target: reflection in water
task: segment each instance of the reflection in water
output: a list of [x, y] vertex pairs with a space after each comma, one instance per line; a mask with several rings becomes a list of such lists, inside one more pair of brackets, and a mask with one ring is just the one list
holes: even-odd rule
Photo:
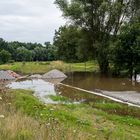
[[33, 80], [29, 80], [17, 82], [13, 82], [7, 86], [10, 88], [15, 89], [23, 89], [32, 90], [36, 93], [33, 94], [38, 97], [38, 98], [45, 103], [56, 103], [50, 99], [49, 96], [50, 95], [56, 95], [55, 88], [54, 84], [47, 82], [44, 81], [40, 79], [40, 80], [35, 79]]
[[48, 79], [42, 79], [45, 81], [53, 84], [56, 85], [62, 82], [63, 81], [65, 81], [63, 80], [67, 78], [56, 78], [50, 79], [52, 78]]
[[[130, 80], [126, 78], [119, 78], [105, 77], [93, 74], [94, 73], [74, 73], [71, 75], [69, 75], [67, 79], [41, 79], [39, 80], [35, 79], [31, 80], [27, 79], [24, 81], [14, 82], [8, 85], [10, 88], [17, 89], [30, 89], [34, 91], [35, 91], [35, 96], [39, 97], [44, 103], [56, 103], [49, 98], [49, 95], [57, 95], [57, 93], [61, 93], [61, 95], [69, 97], [74, 100], [78, 101], [93, 100], [94, 96], [95, 95], [89, 96], [87, 98], [88, 93], [86, 92], [82, 92], [78, 90], [74, 90], [58, 84], [62, 81], [63, 81], [64, 84], [71, 85], [75, 87], [78, 87], [86, 90], [99, 92], [105, 95], [107, 95], [121, 100], [125, 102], [128, 102], [140, 105], [140, 84], [138, 83], [137, 82], [134, 86], [131, 81], [132, 80]], [[78, 96], [75, 95], [79, 94], [78, 95]]]
[[118, 78], [108, 77], [92, 74], [94, 73], [89, 73], [78, 72], [71, 74], [67, 79], [63, 81], [63, 83], [69, 85], [83, 89], [90, 91], [97, 92], [95, 93], [99, 93], [102, 95], [109, 96], [107, 97], [112, 97], [116, 99], [120, 100], [126, 103], [131, 103], [136, 105], [140, 105], [140, 83], [136, 82], [138, 83], [133, 84], [132, 81], [126, 78]]
[[140, 83], [132, 84], [132, 81], [130, 79], [126, 78], [117, 78], [101, 76], [93, 73], [80, 72], [76, 72], [72, 74], [69, 74], [69, 77], [62, 82], [65, 84], [70, 85], [81, 88], [88, 90], [95, 91], [105, 90], [108, 91], [139, 91], [140, 93]]

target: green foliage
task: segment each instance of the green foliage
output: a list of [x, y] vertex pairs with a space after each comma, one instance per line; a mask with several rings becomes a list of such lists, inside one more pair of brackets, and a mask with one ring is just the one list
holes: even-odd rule
[[[15, 61], [37, 61], [56, 60], [56, 54], [57, 50], [55, 46], [49, 43], [45, 45], [40, 44], [36, 43], [22, 43], [17, 41], [11, 42], [7, 42], [2, 39], [0, 39], [0, 51], [4, 50], [10, 53], [11, 55], [11, 59]], [[4, 61], [3, 63], [5, 63]]]
[[8, 51], [4, 50], [3, 49], [0, 53], [0, 62], [1, 64], [6, 63], [11, 59], [11, 55]]
[[[121, 27], [125, 22], [129, 22], [135, 14], [136, 10], [136, 2], [134, 5], [134, 1], [128, 0], [129, 1], [123, 0], [114, 0], [116, 1], [100, 0], [89, 1], [81, 0], [69, 0], [71, 1], [65, 0], [56, 0], [55, 2], [61, 10], [63, 12], [63, 16], [71, 21], [72, 24], [77, 26], [81, 29], [84, 30], [88, 37], [86, 40], [91, 47], [89, 52], [92, 52], [93, 56], [95, 55], [98, 61], [100, 69], [102, 73], [107, 73], [109, 66], [109, 56], [108, 58], [109, 50], [109, 45], [111, 38], [116, 36], [119, 32]], [[81, 47], [78, 51], [81, 54], [77, 54], [82, 58], [84, 56], [80, 55], [85, 53], [88, 48], [85, 44], [86, 49], [83, 48], [85, 47]], [[81, 49], [85, 51], [80, 51], [82, 50]]]
[[21, 47], [17, 49], [17, 59], [15, 60], [20, 61], [30, 61], [34, 58], [33, 57], [32, 51], [29, 50], [24, 47]]
[[66, 26], [60, 27], [58, 31], [56, 31], [54, 39], [54, 44], [57, 48], [57, 53], [58, 59], [63, 60], [69, 62], [74, 62], [79, 61], [81, 62], [93, 59], [93, 56], [92, 47], [89, 41], [90, 35], [84, 30], [75, 26], [69, 25], [71, 26]]
[[[132, 76], [134, 71], [137, 75], [138, 72], [140, 72], [140, 66], [139, 68], [140, 62], [139, 63], [140, 57], [140, 23], [138, 22], [133, 22], [132, 24], [128, 24], [122, 28], [121, 34], [120, 34], [114, 50], [114, 61], [115, 67], [116, 67], [120, 70], [126, 70], [128, 71], [130, 76]], [[123, 63], [123, 67], [122, 65]]]
[[66, 97], [58, 95], [56, 96], [51, 95], [49, 96], [53, 101], [64, 102], [70, 102], [70, 99]]
[[54, 43], [54, 44], [57, 48], [57, 53], [58, 59], [70, 62], [76, 61], [79, 58], [76, 55], [76, 50], [78, 46], [78, 39], [80, 38], [80, 34], [77, 28], [73, 26], [63, 26], [65, 27], [60, 27], [58, 31], [55, 32]]

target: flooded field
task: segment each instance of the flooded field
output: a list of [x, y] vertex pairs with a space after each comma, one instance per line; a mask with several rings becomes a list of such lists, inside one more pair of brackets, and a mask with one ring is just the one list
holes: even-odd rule
[[[45, 103], [57, 103], [52, 100], [51, 101], [50, 95], [54, 95], [55, 96], [60, 94], [67, 97], [70, 97], [72, 100], [82, 102], [80, 101], [87, 102], [93, 100], [94, 96], [93, 94], [89, 96], [89, 93], [85, 92], [86, 91], [82, 92], [77, 89], [73, 90], [73, 89], [64, 85], [56, 84], [60, 82], [64, 84], [79, 88], [85, 90], [101, 94], [102, 95], [106, 95], [107, 97], [111, 97], [115, 99], [121, 100], [123, 102], [138, 105], [140, 105], [140, 86], [139, 82], [138, 82], [134, 84], [130, 79], [124, 78], [119, 78], [105, 77], [93, 74], [94, 73], [75, 73], [71, 74], [68, 74], [68, 78], [64, 79], [56, 79], [50, 80], [40, 79], [27, 80], [25, 79], [22, 81], [13, 82], [9, 85], [8, 86], [13, 89], [29, 89], [34, 91], [36, 96]], [[78, 97], [77, 95], [78, 92]], [[79, 95], [80, 92], [80, 97]]]
[[[64, 84], [70, 85], [84, 89], [92, 91], [98, 91], [98, 92], [103, 90], [106, 91], [135, 91], [140, 92], [140, 83], [138, 82], [136, 83], [132, 83], [132, 81], [130, 79], [126, 78], [119, 78], [109, 77], [103, 76], [88, 72], [74, 72], [76, 73], [72, 73], [68, 74], [68, 78], [63, 81]], [[137, 80], [139, 81], [139, 79]]]
[[118, 78], [108, 77], [92, 74], [94, 73], [87, 73], [79, 72], [81, 73], [75, 72], [77, 73], [73, 73], [69, 74], [69, 77], [63, 81], [64, 84], [74, 86], [72, 87], [76, 87], [87, 90], [88, 91], [96, 92], [97, 93], [120, 100], [126, 103], [135, 104], [140, 105], [140, 88], [139, 77], [138, 75], [137, 82], [132, 82], [130, 79], [126, 78]]

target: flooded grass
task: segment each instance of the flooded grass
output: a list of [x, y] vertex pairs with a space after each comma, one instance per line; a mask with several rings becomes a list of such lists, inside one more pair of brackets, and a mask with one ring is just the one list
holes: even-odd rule
[[[78, 140], [76, 139], [83, 140], [114, 140], [118, 139], [121, 140], [126, 139], [128, 140], [139, 139], [140, 137], [139, 131], [140, 127], [140, 120], [134, 117], [130, 116], [125, 116], [113, 114], [110, 114], [103, 109], [91, 106], [91, 105], [83, 103], [79, 104], [51, 104], [45, 105], [40, 102], [37, 98], [32, 95], [33, 93], [32, 91], [24, 90], [9, 90], [4, 93], [0, 93], [1, 100], [0, 101], [1, 105], [0, 110], [1, 114], [4, 115], [4, 118], [0, 118], [0, 139], [4, 139], [9, 140], [13, 139], [16, 140], [24, 140], [22, 139], [31, 140], [47, 140], [45, 139], [52, 140], [62, 140], [62, 138], [65, 140]], [[68, 97], [66, 98], [52, 97], [56, 100], [72, 100]], [[121, 108], [117, 105], [106, 107], [106, 109], [115, 108]], [[99, 99], [97, 103], [100, 103], [107, 101]], [[81, 99], [80, 92], [77, 98]]]

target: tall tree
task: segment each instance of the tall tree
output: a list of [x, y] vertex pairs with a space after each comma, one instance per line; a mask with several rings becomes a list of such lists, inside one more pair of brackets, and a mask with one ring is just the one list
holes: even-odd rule
[[89, 32], [92, 47], [96, 50], [97, 58], [100, 68], [101, 72], [103, 73], [107, 73], [109, 65], [108, 58], [108, 50], [110, 39], [110, 37], [115, 36], [117, 35], [120, 29], [120, 27], [125, 23], [123, 22], [128, 22], [133, 15], [135, 11], [132, 6], [133, 0], [56, 0], [55, 2], [63, 12], [63, 16], [71, 21], [72, 21], [73, 24], [77, 25], [81, 28], [83, 28]]
[[76, 50], [78, 46], [78, 42], [79, 38], [80, 38], [78, 29], [76, 27], [72, 26], [63, 26], [65, 27], [60, 27], [58, 31], [55, 32], [54, 43], [54, 44], [57, 48], [57, 53], [58, 59], [71, 62], [76, 61], [78, 58], [76, 54], [77, 50]]
[[133, 74], [134, 76], [135, 74], [135, 78], [138, 72], [140, 72], [140, 39], [140, 22], [136, 21], [135, 22], [128, 24], [123, 27], [120, 35], [119, 36], [116, 47], [114, 49], [114, 63], [116, 67], [120, 70], [128, 70], [128, 72], [132, 79]]

